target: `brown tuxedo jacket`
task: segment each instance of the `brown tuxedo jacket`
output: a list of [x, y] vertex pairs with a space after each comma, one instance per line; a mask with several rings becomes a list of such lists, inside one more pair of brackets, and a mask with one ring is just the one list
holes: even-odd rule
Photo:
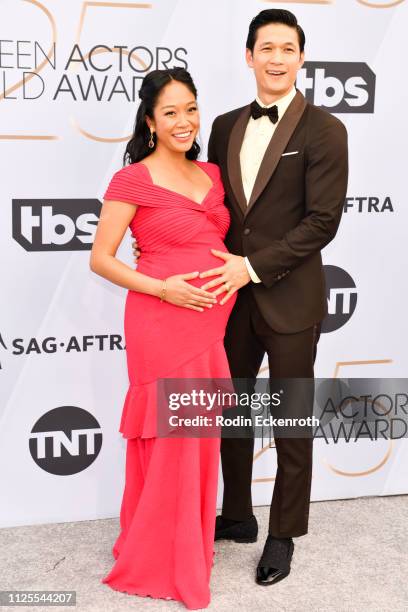
[[327, 112], [307, 102], [302, 94], [298, 91], [278, 124], [264, 155], [248, 206], [244, 194], [240, 164], [240, 150], [250, 114], [250, 105], [232, 111], [217, 117], [213, 124], [208, 147], [208, 160], [220, 166], [231, 223], [225, 242], [229, 252], [247, 257], [262, 283], [250, 283], [257, 304], [265, 320], [276, 332], [293, 333], [306, 329], [321, 321], [327, 313], [327, 303], [321, 251], [334, 237], [338, 228], [346, 195], [348, 172], [347, 132], [342, 122]]

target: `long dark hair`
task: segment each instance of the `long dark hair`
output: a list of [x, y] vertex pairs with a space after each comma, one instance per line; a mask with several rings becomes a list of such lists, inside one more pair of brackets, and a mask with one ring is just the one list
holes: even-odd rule
[[[153, 112], [159, 96], [163, 88], [173, 80], [178, 81], [186, 85], [196, 99], [197, 91], [191, 76], [188, 71], [183, 68], [172, 68], [174, 69], [153, 70], [144, 77], [139, 94], [141, 101], [137, 113], [134, 126], [134, 130], [132, 138], [128, 141], [123, 158], [123, 166], [140, 161], [145, 158], [155, 150], [155, 148], [149, 148], [148, 143], [151, 135], [146, 120], [146, 116], [153, 119]], [[200, 145], [194, 140], [192, 147], [186, 153], [186, 158], [190, 160], [196, 160], [200, 152]], [[157, 139], [156, 134], [154, 134], [153, 139], [156, 147]]]

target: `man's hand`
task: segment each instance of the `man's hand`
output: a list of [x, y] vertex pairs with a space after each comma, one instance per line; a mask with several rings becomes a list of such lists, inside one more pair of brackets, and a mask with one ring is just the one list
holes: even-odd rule
[[137, 263], [139, 258], [141, 254], [141, 252], [137, 245], [136, 239], [134, 239], [131, 244], [132, 244], [132, 251], [135, 259], [133, 260]]
[[213, 287], [219, 287], [211, 293], [216, 296], [225, 292], [226, 294], [220, 302], [221, 305], [227, 302], [230, 297], [239, 289], [250, 282], [250, 277], [243, 257], [220, 251], [211, 248], [211, 253], [224, 261], [224, 265], [217, 268], [211, 269], [204, 272], [200, 273], [200, 278], [205, 278], [211, 276], [218, 276], [204, 285], [200, 289], [207, 290]]

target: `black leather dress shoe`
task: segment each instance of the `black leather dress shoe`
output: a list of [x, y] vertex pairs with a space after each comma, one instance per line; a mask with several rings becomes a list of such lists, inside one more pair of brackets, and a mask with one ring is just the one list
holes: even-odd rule
[[225, 519], [221, 516], [216, 516], [215, 533], [215, 540], [225, 539], [234, 541], [238, 543], [251, 543], [257, 541], [258, 527], [256, 518], [253, 514], [250, 518], [244, 521], [234, 521]]
[[289, 575], [291, 561], [294, 549], [294, 544], [291, 538], [278, 538], [268, 535], [265, 545], [263, 553], [257, 567], [256, 574], [256, 583], [260, 585], [267, 586], [277, 583]]

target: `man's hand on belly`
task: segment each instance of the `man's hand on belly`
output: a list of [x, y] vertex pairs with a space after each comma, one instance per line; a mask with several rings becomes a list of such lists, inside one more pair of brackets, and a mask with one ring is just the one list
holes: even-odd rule
[[216, 291], [212, 291], [213, 295], [217, 296], [222, 293], [226, 294], [219, 303], [222, 305], [227, 302], [230, 297], [239, 289], [251, 281], [244, 259], [244, 257], [227, 253], [213, 249], [211, 249], [211, 253], [224, 261], [223, 265], [217, 268], [211, 269], [200, 273], [199, 277], [204, 278], [212, 276], [216, 276], [216, 278], [203, 285], [200, 289], [207, 290], [217, 286]]

